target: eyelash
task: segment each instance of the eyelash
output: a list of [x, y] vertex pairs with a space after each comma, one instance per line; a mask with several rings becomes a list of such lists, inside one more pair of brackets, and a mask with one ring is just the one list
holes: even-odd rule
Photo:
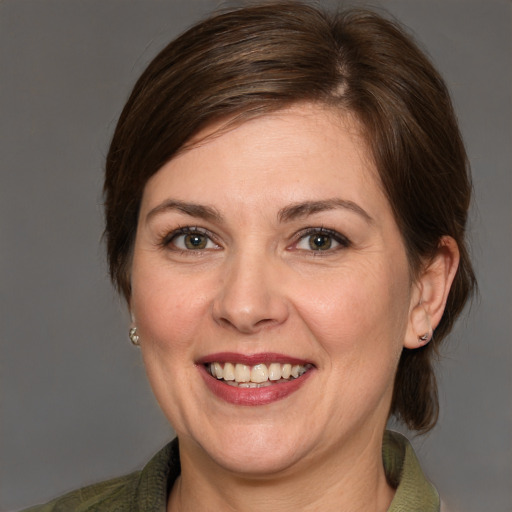
[[[316, 227], [312, 228], [307, 228], [297, 233], [296, 237], [297, 241], [293, 243], [291, 247], [297, 248], [299, 250], [303, 250], [306, 252], [311, 252], [313, 256], [319, 256], [350, 247], [351, 243], [347, 237], [336, 231], [328, 228], [320, 227], [321, 228]], [[330, 247], [325, 250], [318, 249], [316, 250], [311, 248], [310, 250], [298, 248], [298, 244], [306, 238], [320, 235], [329, 237], [336, 242], [340, 246], [332, 248]]]
[[[168, 248], [178, 237], [186, 235], [198, 235], [207, 238], [206, 245], [210, 242], [218, 246], [212, 233], [206, 229], [194, 226], [184, 226], [177, 229], [167, 234], [161, 238], [159, 245], [164, 248]], [[202, 248], [194, 249], [185, 249], [175, 246], [172, 250], [178, 251], [184, 253], [199, 253], [203, 252]]]
[[[310, 252], [315, 256], [319, 256], [323, 253], [331, 253], [335, 251], [349, 247], [351, 243], [349, 239], [340, 233], [334, 230], [322, 227], [310, 227], [300, 231], [293, 237], [297, 240], [291, 244], [288, 248], [300, 250], [306, 252]], [[159, 245], [164, 248], [168, 248], [178, 237], [186, 235], [198, 235], [206, 238], [206, 245], [210, 242], [219, 247], [219, 244], [215, 241], [215, 237], [209, 230], [195, 226], [183, 226], [169, 233], [162, 237]], [[325, 250], [319, 249], [304, 249], [297, 247], [303, 240], [316, 235], [320, 235], [328, 237], [340, 245], [333, 248], [329, 247]], [[194, 249], [193, 248], [185, 249], [175, 246], [171, 249], [184, 253], [194, 253], [198, 254], [202, 252], [206, 249], [212, 249], [207, 247]]]

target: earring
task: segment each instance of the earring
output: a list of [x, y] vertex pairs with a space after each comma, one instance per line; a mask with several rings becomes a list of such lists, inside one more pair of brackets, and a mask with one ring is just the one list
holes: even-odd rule
[[428, 343], [429, 340], [430, 342], [430, 333], [425, 333], [425, 334], [421, 336], [420, 335], [418, 339], [420, 343], [420, 344], [424, 344]]
[[428, 321], [428, 331], [424, 334], [418, 337], [418, 341], [420, 345], [421, 346], [425, 345], [431, 341], [433, 337], [433, 332], [429, 319]]
[[140, 338], [138, 334], [137, 333], [137, 327], [131, 327], [129, 331], [129, 337], [133, 345], [138, 346], [140, 345]]

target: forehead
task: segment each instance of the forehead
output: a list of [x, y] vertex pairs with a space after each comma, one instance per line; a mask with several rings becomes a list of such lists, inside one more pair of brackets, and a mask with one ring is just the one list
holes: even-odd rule
[[[274, 124], [281, 123], [284, 130], [283, 135], [289, 130], [305, 132], [309, 129], [314, 129], [324, 127], [328, 124], [333, 128], [343, 131], [350, 135], [354, 143], [362, 147], [366, 145], [363, 127], [355, 114], [337, 107], [330, 107], [323, 103], [306, 101], [294, 103], [284, 108], [270, 110], [244, 111], [236, 115], [223, 116], [207, 122], [204, 126], [185, 142], [176, 154], [176, 156], [180, 154], [202, 146], [223, 135], [244, 126], [248, 128], [253, 125]], [[373, 166], [373, 160], [369, 152], [365, 149], [364, 154], [370, 158], [369, 164]]]
[[327, 196], [350, 194], [352, 200], [364, 201], [364, 196], [374, 196], [380, 188], [380, 182], [365, 142], [361, 134], [360, 125], [354, 117], [326, 107], [308, 103], [297, 105], [240, 122], [235, 118], [227, 118], [211, 123], [191, 138], [182, 151], [161, 168], [147, 183], [143, 201], [150, 199], [152, 203], [164, 199], [166, 194], [192, 196], [207, 198], [227, 198], [234, 194], [245, 197], [245, 207], [249, 206], [251, 198], [264, 189], [269, 198], [279, 196], [282, 201], [295, 201], [323, 199]]

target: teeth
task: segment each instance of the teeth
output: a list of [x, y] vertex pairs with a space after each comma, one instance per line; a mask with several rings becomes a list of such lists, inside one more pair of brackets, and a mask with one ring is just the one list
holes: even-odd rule
[[288, 379], [291, 375], [291, 364], [285, 364], [282, 366], [281, 373], [281, 377], [284, 379]]
[[250, 367], [242, 364], [237, 363], [235, 366], [235, 381], [239, 383], [250, 382], [251, 378], [251, 371]]
[[268, 365], [261, 363], [251, 367], [243, 364], [227, 362], [222, 365], [223, 363], [216, 362], [208, 364], [208, 369], [211, 375], [217, 379], [226, 381], [226, 383], [237, 387], [248, 388], [262, 387], [274, 384], [279, 381], [286, 381], [300, 377], [310, 369], [311, 365], [299, 365], [272, 363]]
[[268, 370], [266, 365], [264, 364], [259, 364], [252, 367], [250, 377], [251, 375], [251, 382], [256, 383], [262, 383], [267, 381], [268, 379]]
[[281, 372], [281, 364], [277, 363], [271, 363], [268, 368], [268, 374], [269, 380], [273, 381], [277, 381], [278, 380], [282, 377]]
[[223, 377], [223, 370], [221, 364], [217, 362], [215, 362], [214, 365], [214, 372], [213, 372], [217, 379], [222, 379]]
[[250, 382], [246, 382], [244, 383], [240, 383], [238, 387], [243, 388], [255, 388], [259, 387], [258, 384], [259, 383]]
[[234, 381], [235, 379], [235, 368], [233, 364], [228, 362], [229, 363], [225, 363], [223, 370], [223, 377], [225, 381]]

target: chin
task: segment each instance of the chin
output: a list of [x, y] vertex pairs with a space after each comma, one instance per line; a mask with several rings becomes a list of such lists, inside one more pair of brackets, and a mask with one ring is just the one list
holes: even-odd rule
[[246, 427], [241, 431], [235, 432], [228, 430], [224, 435], [209, 443], [201, 444], [202, 448], [217, 465], [229, 471], [242, 475], [263, 477], [268, 475], [286, 471], [304, 456], [297, 452], [297, 447], [302, 444], [288, 435], [285, 439], [275, 426], [267, 426], [263, 429], [259, 428], [254, 431], [250, 432], [250, 428]]
[[292, 467], [296, 463], [294, 450], [274, 452], [268, 447], [264, 450], [257, 451], [255, 450], [241, 452], [237, 450], [231, 452], [215, 453], [212, 458], [216, 464], [227, 470], [242, 476], [244, 475], [251, 478], [260, 477], [262, 478], [284, 472]]

